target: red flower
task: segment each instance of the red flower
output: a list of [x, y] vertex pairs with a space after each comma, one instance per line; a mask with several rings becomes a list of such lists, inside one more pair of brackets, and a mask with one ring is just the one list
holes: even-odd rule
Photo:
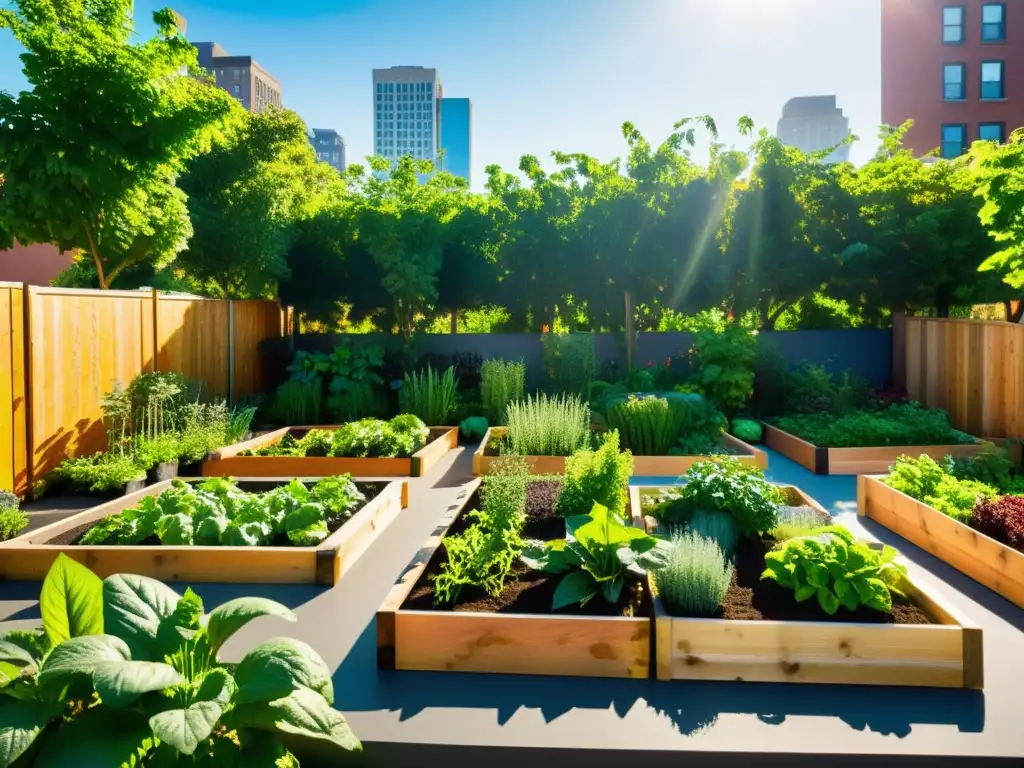
[[651, 361], [647, 361], [645, 368], [650, 368], [653, 366], [653, 362]]
[[665, 364], [666, 367], [670, 367], [671, 365], [671, 358], [666, 357]]
[[545, 334], [549, 332], [549, 327], [547, 324], [543, 324], [542, 327], [542, 334]]

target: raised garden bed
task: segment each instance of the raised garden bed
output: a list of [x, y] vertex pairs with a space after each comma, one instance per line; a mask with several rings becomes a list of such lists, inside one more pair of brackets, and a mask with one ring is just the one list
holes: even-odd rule
[[[981, 689], [983, 682], [982, 629], [930, 589], [904, 581], [902, 588], [910, 599], [910, 605], [895, 605], [892, 615], [862, 607], [854, 613], [842, 610], [832, 617], [819, 610], [813, 600], [798, 604], [790, 591], [760, 578], [767, 543], [749, 541], [741, 543], [736, 556], [736, 568], [720, 618], [687, 618], [670, 615], [658, 595], [656, 578], [650, 577], [656, 642], [656, 677], [660, 680], [719, 680], [945, 687]], [[784, 486], [787, 504], [823, 509], [795, 487]], [[633, 487], [633, 507], [643, 509], [644, 497], [661, 489]], [[633, 519], [648, 527], [654, 521], [640, 514]]]
[[926, 454], [940, 462], [947, 454], [958, 458], [978, 455], [987, 443], [981, 439], [971, 444], [916, 446], [851, 447], [841, 448], [831, 448], [815, 445], [769, 424], [764, 424], [764, 444], [816, 474], [827, 475], [852, 475], [885, 473], [899, 456]]
[[[710, 456], [645, 456], [633, 455], [633, 475], [655, 477], [678, 476], [686, 473], [694, 463], [707, 460]], [[476, 477], [491, 473], [493, 464], [500, 458], [496, 444], [508, 431], [503, 427], [492, 427], [487, 432], [473, 456], [473, 470]], [[767, 468], [767, 454], [729, 434], [723, 434], [723, 443], [732, 457], [745, 464], [763, 469]], [[526, 460], [534, 474], [563, 474], [565, 470], [565, 456], [526, 456]]]
[[[0, 580], [42, 580], [60, 552], [86, 565], [102, 578], [116, 573], [134, 573], [168, 581], [317, 584], [332, 585], [352, 566], [380, 533], [408, 503], [408, 487], [406, 482], [355, 482], [368, 500], [331, 534], [316, 546], [83, 545], [75, 543], [85, 532], [103, 519], [139, 505], [144, 497], [157, 497], [172, 486], [173, 481], [164, 481], [127, 496], [78, 513], [66, 519], [0, 544]], [[289, 483], [290, 478], [238, 480], [238, 486], [242, 491], [261, 492]]]
[[[378, 666], [385, 669], [628, 678], [649, 678], [651, 625], [649, 595], [645, 579], [638, 579], [623, 590], [626, 609], [617, 614], [596, 598], [585, 609], [571, 608], [555, 614], [548, 610], [559, 577], [521, 569], [496, 600], [482, 593], [466, 595], [455, 610], [434, 608], [430, 576], [437, 572], [446, 554], [441, 544], [444, 537], [465, 527], [464, 513], [477, 505], [480, 479], [464, 487], [459, 505], [449, 511], [388, 594], [377, 613]], [[561, 538], [566, 533], [563, 519], [537, 515], [534, 508], [524, 534], [540, 538]], [[534, 506], [528, 498], [528, 511]]]
[[313, 429], [333, 430], [339, 426], [295, 426], [282, 428], [215, 452], [202, 463], [203, 476], [261, 477], [321, 477], [348, 474], [364, 477], [421, 477], [449, 451], [458, 447], [458, 427], [431, 427], [427, 444], [410, 458], [373, 458], [282, 456], [239, 456], [240, 453], [253, 451], [278, 444], [288, 433], [298, 439]]
[[960, 522], [930, 506], [885, 484], [879, 476], [860, 476], [858, 480], [858, 514], [872, 519], [1019, 606], [1024, 607], [1024, 553], [1006, 545]]

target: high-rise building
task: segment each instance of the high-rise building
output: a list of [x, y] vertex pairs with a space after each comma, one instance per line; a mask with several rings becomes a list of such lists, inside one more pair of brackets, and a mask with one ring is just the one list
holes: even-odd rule
[[914, 125], [905, 138], [905, 144], [919, 156], [938, 148], [941, 157], [954, 157], [963, 153], [976, 139], [1004, 141], [1014, 129], [1024, 126], [1024, 3], [975, 0], [882, 0], [881, 70], [882, 74], [882, 122], [895, 126], [913, 118]]
[[[810, 96], [790, 99], [785, 105], [777, 127], [777, 136], [782, 143], [797, 148], [806, 153], [816, 152], [837, 146], [847, 138], [850, 132], [848, 119], [837, 105], [836, 96]], [[824, 163], [846, 162], [849, 157], [849, 145], [845, 144], [839, 147], [825, 158]]]
[[451, 98], [445, 97], [440, 100], [440, 148], [444, 152], [440, 163], [442, 170], [465, 179], [469, 183], [471, 179], [472, 104], [469, 98]]
[[345, 170], [346, 165], [344, 140], [335, 129], [312, 129], [310, 139], [319, 160], [327, 163], [340, 172]]
[[213, 75], [217, 85], [233, 96], [250, 112], [262, 112], [270, 105], [278, 107], [282, 106], [282, 92], [280, 83], [264, 69], [250, 56], [232, 56], [216, 42], [193, 43], [198, 52], [198, 64]]
[[420, 159], [436, 160], [439, 135], [439, 116], [438, 103], [442, 95], [442, 86], [436, 69], [417, 66], [396, 66], [388, 69], [373, 69], [374, 127], [374, 151], [376, 155], [395, 160], [405, 154]]

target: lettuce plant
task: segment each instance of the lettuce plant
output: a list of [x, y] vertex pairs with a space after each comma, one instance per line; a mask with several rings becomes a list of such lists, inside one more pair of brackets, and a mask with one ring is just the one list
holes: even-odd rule
[[999, 495], [996, 489], [976, 480], [959, 479], [945, 470], [929, 456], [923, 454], [917, 459], [901, 456], [891, 468], [889, 474], [881, 480], [887, 485], [930, 506], [964, 524], [968, 523], [976, 503], [980, 500], [993, 499]]
[[564, 575], [553, 596], [552, 611], [574, 604], [583, 606], [600, 594], [611, 604], [618, 604], [628, 571], [642, 576], [647, 570], [659, 568], [666, 563], [671, 552], [671, 544], [634, 527], [628, 526], [605, 506], [595, 502], [590, 513], [566, 518], [566, 538], [546, 542], [532, 540], [527, 542], [521, 557], [524, 564], [535, 570]]
[[658, 521], [670, 524], [685, 523], [697, 510], [719, 510], [731, 513], [741, 536], [757, 537], [774, 528], [777, 523], [777, 507], [783, 500], [780, 490], [768, 482], [761, 470], [744, 465], [734, 459], [720, 457], [712, 460], [695, 463], [684, 477], [685, 483], [678, 490], [674, 501], [658, 506], [656, 514], [662, 514]]
[[842, 526], [829, 526], [812, 535], [789, 539], [765, 556], [766, 569], [760, 578], [775, 580], [780, 586], [793, 590], [797, 601], [802, 602], [814, 597], [825, 612], [833, 616], [841, 606], [853, 611], [863, 606], [884, 612], [892, 612], [892, 594], [905, 597], [899, 586], [906, 573], [906, 567], [895, 562], [899, 552], [885, 545], [880, 552], [863, 542], [855, 541], [853, 535]]
[[201, 599], [189, 588], [182, 597], [159, 581], [136, 575], [113, 575], [102, 581], [85, 567], [60, 554], [44, 580], [40, 597], [43, 626], [39, 631], [13, 630], [0, 636], [0, 768], [21, 764], [47, 768], [70, 765], [298, 765], [289, 748], [304, 742], [341, 753], [362, 749], [342, 715], [333, 709], [331, 671], [310, 646], [282, 637], [255, 646], [237, 665], [221, 663], [219, 653], [225, 642], [252, 619], [267, 615], [295, 622], [295, 615], [283, 605], [263, 598], [236, 598], [205, 615]]

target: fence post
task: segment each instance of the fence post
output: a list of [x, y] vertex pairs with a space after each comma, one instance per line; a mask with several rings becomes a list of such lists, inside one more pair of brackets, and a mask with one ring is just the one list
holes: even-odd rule
[[159, 369], [159, 341], [160, 337], [159, 332], [159, 292], [155, 287], [152, 291], [152, 314], [153, 336], [152, 342], [153, 344], [153, 357], [151, 366], [151, 370], [156, 373]]
[[228, 388], [227, 398], [229, 406], [233, 406], [235, 402], [235, 327], [233, 307], [233, 301], [229, 299], [227, 302], [228, 320]]
[[23, 283], [22, 289], [23, 307], [24, 372], [23, 376], [24, 386], [25, 425], [24, 432], [25, 445], [26, 495], [32, 494], [35, 478], [34, 425], [33, 421], [34, 397], [32, 370], [32, 324], [31, 320], [32, 286], [28, 283]]

